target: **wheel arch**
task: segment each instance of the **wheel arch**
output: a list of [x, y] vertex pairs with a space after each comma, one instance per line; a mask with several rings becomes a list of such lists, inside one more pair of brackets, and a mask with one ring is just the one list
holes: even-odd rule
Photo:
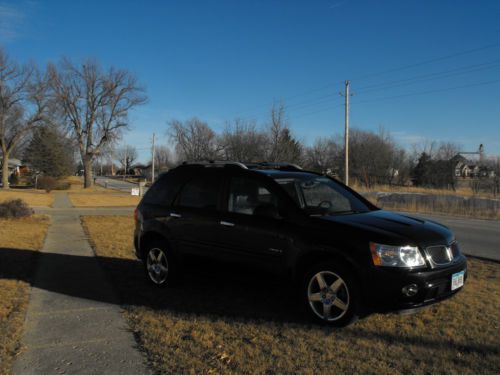
[[164, 235], [158, 232], [154, 231], [148, 231], [150, 232], [146, 232], [140, 237], [139, 242], [139, 249], [138, 254], [141, 259], [145, 258], [144, 257], [144, 253], [146, 250], [148, 245], [156, 241], [166, 243], [170, 250], [172, 247], [169, 239]]
[[294, 277], [298, 282], [300, 282], [309, 268], [315, 264], [322, 262], [326, 262], [330, 261], [339, 263], [343, 266], [348, 268], [353, 271], [353, 276], [357, 279], [358, 283], [361, 279], [361, 271], [355, 260], [344, 254], [338, 251], [316, 250], [303, 253], [298, 257], [295, 268], [293, 271]]

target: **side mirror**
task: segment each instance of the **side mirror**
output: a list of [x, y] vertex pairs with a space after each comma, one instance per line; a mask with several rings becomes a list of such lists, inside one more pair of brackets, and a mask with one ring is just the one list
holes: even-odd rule
[[267, 217], [277, 219], [281, 218], [278, 208], [276, 206], [268, 204], [264, 204], [266, 205], [261, 205], [257, 206], [254, 210], [254, 215], [259, 216]]

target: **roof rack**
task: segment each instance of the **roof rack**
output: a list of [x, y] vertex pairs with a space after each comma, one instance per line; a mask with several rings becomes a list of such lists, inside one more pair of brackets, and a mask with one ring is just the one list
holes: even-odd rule
[[256, 168], [274, 169], [283, 170], [294, 171], [298, 171], [302, 170], [302, 168], [296, 164], [284, 162], [260, 162], [256, 163], [253, 163], [247, 167], [251, 168]]
[[237, 167], [244, 169], [273, 169], [287, 171], [300, 171], [303, 169], [301, 167], [295, 164], [283, 162], [258, 162], [246, 163], [234, 161], [203, 160], [205, 161], [184, 161], [181, 165], [188, 165], [210, 167], [228, 167], [232, 166]]
[[248, 167], [244, 164], [240, 162], [230, 161], [205, 160], [205, 161], [185, 161], [181, 164], [184, 165], [197, 165], [207, 167], [217, 167], [236, 166], [244, 169], [248, 169]]

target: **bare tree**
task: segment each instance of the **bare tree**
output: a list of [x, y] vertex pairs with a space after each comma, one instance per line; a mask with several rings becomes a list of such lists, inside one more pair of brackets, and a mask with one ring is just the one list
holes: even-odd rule
[[49, 65], [51, 87], [60, 110], [66, 123], [72, 130], [77, 141], [85, 175], [84, 184], [86, 188], [93, 185], [92, 170], [92, 162], [105, 145], [120, 136], [122, 130], [128, 127], [128, 114], [130, 110], [146, 101], [144, 90], [139, 86], [135, 77], [128, 72], [111, 67], [107, 71], [103, 71], [95, 61], [89, 60], [79, 66], [75, 65], [67, 59], [63, 59], [58, 66]]
[[182, 159], [195, 161], [213, 159], [218, 159], [221, 149], [218, 144], [216, 133], [204, 122], [196, 118], [193, 118], [184, 122], [177, 120], [173, 120], [169, 122], [169, 129], [167, 133], [174, 143], [179, 157]]
[[268, 144], [267, 161], [274, 162], [287, 162], [298, 163], [301, 161], [302, 153], [302, 146], [300, 142], [294, 138], [285, 116], [284, 104], [274, 104], [271, 110], [271, 120], [269, 125], [267, 134], [268, 138]]
[[402, 168], [401, 164], [405, 160], [404, 155], [396, 145], [388, 133], [381, 129], [378, 134], [373, 132], [356, 129], [350, 129], [350, 142], [349, 146], [350, 168], [351, 173], [354, 178], [368, 187], [378, 183], [392, 183], [396, 181]]
[[339, 167], [339, 159], [340, 147], [333, 138], [320, 137], [316, 139], [313, 145], [305, 149], [305, 155], [304, 157], [306, 166], [311, 169], [322, 173], [335, 172]]
[[9, 179], [8, 168], [9, 158], [13, 152], [29, 135], [36, 126], [43, 124], [46, 119], [46, 112], [48, 107], [46, 79], [37, 70], [33, 65], [20, 65], [10, 59], [4, 51], [0, 49], [0, 147], [2, 155], [2, 181], [3, 189], [9, 189], [8, 177]]
[[247, 121], [240, 119], [235, 119], [232, 123], [228, 122], [223, 133], [219, 138], [219, 145], [221, 146], [224, 159], [229, 160], [252, 162], [262, 161], [266, 150], [266, 135], [257, 129], [255, 122], [251, 121]]
[[436, 153], [435, 158], [441, 160], [449, 160], [455, 156], [461, 151], [462, 151], [462, 146], [459, 144], [452, 142], [441, 142], [438, 148]]
[[117, 148], [115, 152], [114, 151], [114, 156], [116, 160], [124, 169], [124, 174], [128, 174], [128, 172], [133, 164], [137, 160], [138, 156], [137, 151], [135, 147], [130, 145], [124, 145], [124, 146]]
[[160, 145], [155, 148], [155, 167], [159, 172], [167, 170], [173, 163], [173, 158], [170, 150], [167, 146], [163, 145]]

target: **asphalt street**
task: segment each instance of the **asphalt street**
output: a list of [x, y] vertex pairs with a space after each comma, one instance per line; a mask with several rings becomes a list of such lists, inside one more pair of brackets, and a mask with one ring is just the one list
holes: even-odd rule
[[500, 220], [488, 220], [461, 218], [440, 215], [420, 214], [411, 213], [410, 215], [415, 217], [426, 218], [444, 224], [453, 230], [464, 254], [500, 261]]
[[97, 177], [96, 179], [96, 183], [101, 186], [126, 192], [130, 192], [132, 188], [138, 188], [138, 185], [118, 178]]

